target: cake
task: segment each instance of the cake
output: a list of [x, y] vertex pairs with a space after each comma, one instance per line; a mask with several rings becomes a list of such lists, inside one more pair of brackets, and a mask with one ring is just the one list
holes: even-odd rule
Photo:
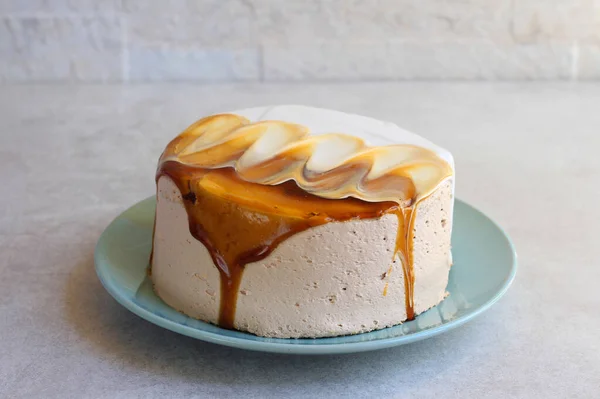
[[451, 153], [393, 124], [362, 116], [311, 107], [283, 105], [247, 109], [201, 118], [168, 144], [160, 159], [156, 175], [157, 201], [152, 253], [149, 271], [155, 292], [169, 306], [189, 316], [230, 329], [249, 332], [258, 336], [282, 338], [323, 337], [356, 334], [393, 326], [413, 318], [444, 300], [452, 260], [450, 244], [454, 198], [454, 168]]

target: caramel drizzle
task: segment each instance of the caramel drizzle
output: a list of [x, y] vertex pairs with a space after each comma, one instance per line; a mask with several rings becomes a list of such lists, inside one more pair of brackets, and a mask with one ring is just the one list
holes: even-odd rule
[[[251, 123], [238, 115], [225, 114], [209, 117], [198, 121], [171, 142], [161, 156], [156, 178], [167, 176], [176, 184], [184, 200], [191, 234], [207, 248], [221, 276], [221, 293], [219, 326], [234, 329], [235, 309], [243, 271], [246, 264], [264, 259], [282, 242], [292, 235], [312, 227], [336, 221], [377, 218], [387, 213], [395, 213], [398, 218], [398, 228], [393, 259], [401, 258], [404, 277], [407, 319], [414, 319], [414, 275], [412, 254], [416, 205], [453, 173], [451, 167], [431, 151], [418, 147], [406, 145], [367, 147], [362, 140], [344, 135], [307, 136], [309, 130], [301, 126], [273, 121]], [[346, 151], [336, 160], [315, 156], [327, 145], [346, 146]]]
[[[220, 274], [221, 290], [219, 325], [226, 328], [234, 328], [235, 309], [243, 271], [245, 265], [265, 258], [285, 239], [309, 228], [335, 221], [381, 217], [385, 213], [397, 211], [398, 205], [392, 202], [369, 203], [353, 198], [338, 200], [325, 199], [306, 193], [291, 181], [274, 186], [263, 186], [241, 180], [231, 168], [208, 170], [197, 169], [174, 161], [169, 161], [162, 164], [157, 174], [157, 180], [163, 176], [169, 177], [177, 186], [182, 195], [188, 218], [190, 233], [207, 248]], [[240, 198], [239, 193], [248, 192], [252, 196]], [[227, 197], [224, 192], [238, 194], [235, 198]]]
[[412, 207], [402, 208], [397, 211], [398, 223], [398, 230], [395, 249], [394, 258], [400, 257], [402, 265], [404, 279], [405, 293], [405, 304], [408, 321], [415, 318], [414, 310], [414, 284], [415, 280], [413, 262], [414, 223], [416, 215], [416, 203]]

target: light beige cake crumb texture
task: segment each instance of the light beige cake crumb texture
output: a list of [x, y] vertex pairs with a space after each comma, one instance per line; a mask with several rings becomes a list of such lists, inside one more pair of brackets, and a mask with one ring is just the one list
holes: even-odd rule
[[[387, 215], [379, 219], [330, 223], [301, 232], [284, 241], [266, 259], [246, 265], [238, 297], [235, 328], [262, 336], [283, 338], [320, 337], [354, 334], [383, 328], [402, 323], [406, 318], [404, 279], [400, 260], [392, 261], [398, 224], [396, 215]], [[218, 321], [220, 294], [220, 276], [206, 248], [190, 235], [186, 212], [178, 189], [168, 177], [161, 177], [158, 183], [157, 215], [152, 277], [157, 294], [169, 305], [192, 317], [214, 323]], [[441, 184], [435, 192], [418, 205], [414, 234], [415, 312], [420, 313], [439, 303], [445, 296], [451, 259], [450, 250], [450, 234], [452, 225], [453, 183], [450, 179]]]

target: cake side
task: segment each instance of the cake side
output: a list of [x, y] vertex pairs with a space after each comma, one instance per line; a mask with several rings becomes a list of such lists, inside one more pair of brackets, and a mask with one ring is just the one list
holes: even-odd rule
[[[296, 234], [283, 242], [266, 258], [246, 265], [240, 285], [234, 327], [262, 336], [285, 338], [296, 337], [320, 337], [353, 334], [387, 327], [403, 322], [406, 318], [404, 275], [399, 258], [392, 262], [399, 219], [394, 215], [389, 214], [377, 219], [350, 221], [321, 225]], [[167, 304], [190, 316], [216, 324], [218, 320], [221, 294], [220, 277], [207, 249], [190, 234], [186, 210], [178, 187], [167, 177], [161, 177], [158, 182], [156, 231], [154, 245], [155, 250], [152, 266], [152, 278], [156, 292]], [[448, 178], [434, 193], [420, 203], [416, 215], [413, 254], [415, 280], [414, 297], [415, 310], [417, 314], [437, 304], [444, 298], [450, 264], [450, 241], [453, 180]]]
[[155, 292], [166, 303], [177, 310], [192, 317], [212, 323], [217, 324], [219, 316], [220, 293], [220, 272], [214, 264], [207, 248], [190, 233], [189, 221], [181, 193], [173, 181], [168, 177], [161, 177], [157, 183], [157, 198], [153, 247], [153, 255], [151, 259], [151, 276]]
[[417, 217], [415, 223], [413, 254], [413, 265], [415, 278], [414, 291], [414, 306], [415, 314], [419, 314], [438, 304], [445, 298], [450, 269], [452, 265], [451, 238], [453, 219], [454, 197], [454, 178], [447, 180], [438, 187], [431, 196], [420, 202], [417, 208]]

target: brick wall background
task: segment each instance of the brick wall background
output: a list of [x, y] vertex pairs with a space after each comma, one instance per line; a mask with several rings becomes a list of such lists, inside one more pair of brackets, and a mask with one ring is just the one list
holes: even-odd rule
[[600, 0], [164, 0], [0, 0], [0, 82], [133, 82], [168, 81], [335, 81], [423, 79], [510, 80], [561, 79], [561, 80], [600, 79]]

